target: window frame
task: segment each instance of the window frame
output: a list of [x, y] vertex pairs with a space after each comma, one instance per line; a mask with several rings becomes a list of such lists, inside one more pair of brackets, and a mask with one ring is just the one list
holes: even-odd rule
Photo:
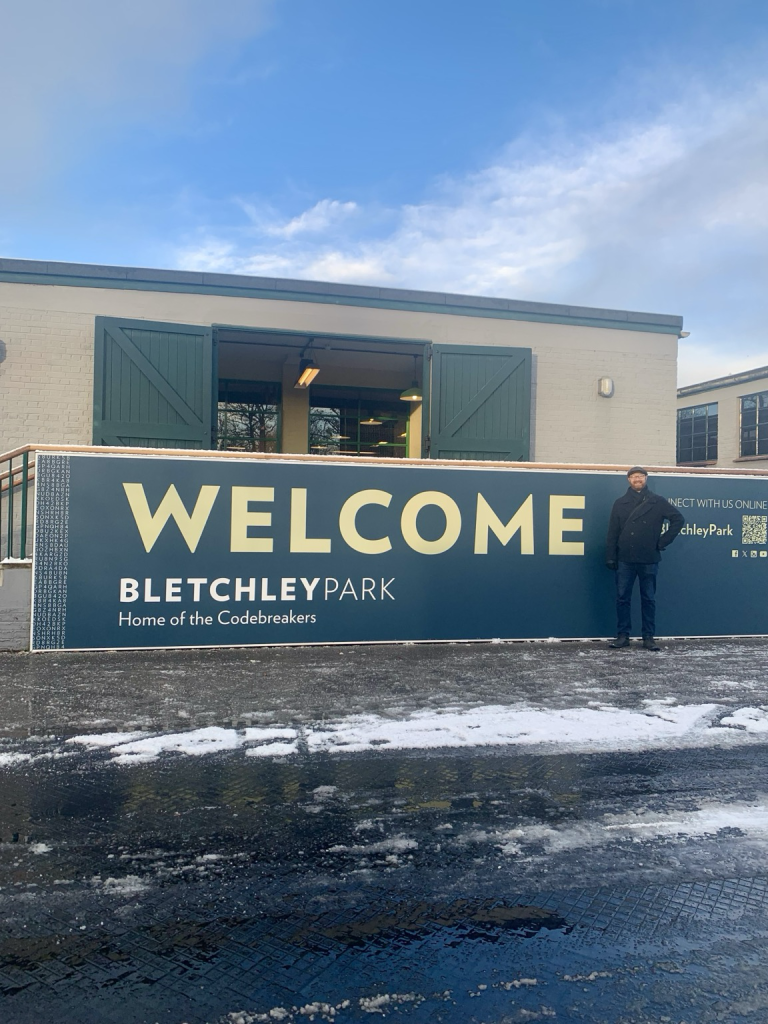
[[[719, 403], [717, 401], [696, 404], [677, 409], [676, 432], [676, 464], [686, 466], [704, 466], [717, 464], [719, 447]], [[696, 410], [704, 410], [703, 451], [704, 458], [693, 458], [694, 451], [702, 445], [696, 445], [694, 441], [697, 434], [702, 437], [702, 432], [697, 432], [693, 428], [697, 419]], [[689, 450], [690, 458], [684, 458], [681, 443], [681, 424], [686, 418], [681, 415], [690, 412], [691, 428]]]
[[[768, 391], [761, 391], [739, 396], [739, 458], [768, 458]], [[754, 415], [754, 424], [745, 427], [744, 420], [744, 403], [748, 400], [755, 400]], [[754, 438], [749, 441], [745, 442], [745, 430], [754, 430]], [[750, 452], [745, 452], [745, 444], [753, 445], [755, 450]], [[761, 427], [763, 427], [764, 438], [760, 437]], [[765, 403], [761, 405], [760, 399]], [[761, 420], [761, 411], [763, 415]]]

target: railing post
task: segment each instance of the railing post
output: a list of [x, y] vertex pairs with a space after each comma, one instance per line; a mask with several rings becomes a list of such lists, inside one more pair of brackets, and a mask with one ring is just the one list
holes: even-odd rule
[[20, 558], [25, 560], [26, 556], [27, 528], [27, 515], [29, 475], [28, 471], [29, 465], [29, 452], [25, 451], [22, 455], [22, 481], [21, 504], [20, 514], [21, 518], [20, 541]]
[[9, 460], [8, 494], [7, 511], [8, 515], [7, 534], [7, 544], [6, 557], [9, 558], [13, 557], [13, 458]]

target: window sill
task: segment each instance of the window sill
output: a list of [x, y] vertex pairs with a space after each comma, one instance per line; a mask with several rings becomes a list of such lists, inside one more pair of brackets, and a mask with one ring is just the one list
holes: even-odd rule
[[745, 462], [764, 461], [768, 461], [768, 455], [758, 455], [754, 456], [741, 456], [734, 459], [734, 462]]
[[695, 461], [677, 462], [677, 465], [683, 467], [702, 467], [717, 466], [717, 460], [709, 460], [707, 461]]

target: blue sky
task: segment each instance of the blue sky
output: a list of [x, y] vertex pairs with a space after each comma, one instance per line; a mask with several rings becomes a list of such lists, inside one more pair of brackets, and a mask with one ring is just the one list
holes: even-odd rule
[[5, 153], [0, 165], [0, 253], [27, 258], [216, 270], [423, 288], [683, 314], [692, 337], [681, 344], [681, 384], [768, 363], [768, 4], [763, 0], [299, 0], [73, 0], [0, 0], [0, 113]]

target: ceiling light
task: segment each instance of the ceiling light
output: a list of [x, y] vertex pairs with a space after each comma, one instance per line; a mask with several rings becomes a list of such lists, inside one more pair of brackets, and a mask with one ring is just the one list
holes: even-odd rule
[[360, 420], [360, 425], [382, 425], [382, 420], [376, 419], [372, 416], [365, 420]]
[[412, 402], [419, 402], [423, 400], [422, 390], [418, 387], [418, 381], [414, 380], [411, 386], [402, 391], [400, 395], [400, 400]]
[[400, 400], [412, 402], [420, 402], [423, 398], [422, 391], [418, 385], [418, 381], [416, 377], [417, 363], [417, 358], [414, 354], [414, 378], [410, 387], [401, 392], [400, 396]]
[[294, 385], [295, 389], [306, 389], [316, 377], [320, 371], [312, 359], [302, 359], [300, 363], [300, 370], [299, 375]]

